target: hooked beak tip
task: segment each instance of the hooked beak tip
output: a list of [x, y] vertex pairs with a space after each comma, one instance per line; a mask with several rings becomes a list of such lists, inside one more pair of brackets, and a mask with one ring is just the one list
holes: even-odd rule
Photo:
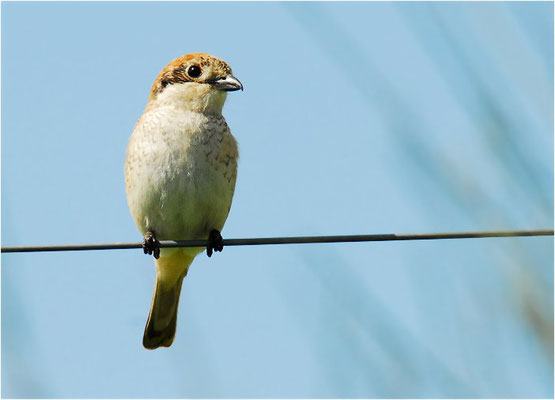
[[225, 78], [216, 80], [213, 84], [212, 84], [214, 88], [221, 90], [228, 91], [235, 91], [239, 90], [244, 91], [242, 83], [237, 79], [237, 78], [230, 74], [230, 75], [226, 76]]

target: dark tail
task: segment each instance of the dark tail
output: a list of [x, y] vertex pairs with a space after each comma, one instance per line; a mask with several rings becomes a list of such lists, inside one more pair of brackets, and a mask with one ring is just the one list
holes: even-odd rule
[[157, 277], [156, 284], [151, 308], [145, 329], [143, 339], [143, 346], [148, 349], [155, 349], [161, 346], [166, 347], [170, 347], [175, 337], [178, 306], [181, 289], [184, 276], [179, 277], [177, 281], [171, 285], [168, 285]]

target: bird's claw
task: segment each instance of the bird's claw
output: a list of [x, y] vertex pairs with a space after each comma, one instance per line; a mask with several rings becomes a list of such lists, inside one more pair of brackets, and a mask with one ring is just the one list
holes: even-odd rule
[[210, 232], [210, 234], [208, 240], [207, 249], [206, 249], [208, 257], [212, 257], [213, 251], [221, 252], [223, 249], [223, 239], [219, 231], [215, 229]]
[[143, 245], [142, 245], [144, 253], [145, 254], [153, 255], [156, 260], [160, 257], [160, 251], [159, 242], [152, 231], [148, 231], [144, 236]]

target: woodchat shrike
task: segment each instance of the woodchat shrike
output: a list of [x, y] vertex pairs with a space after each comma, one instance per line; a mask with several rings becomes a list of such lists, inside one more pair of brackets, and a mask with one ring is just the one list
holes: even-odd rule
[[221, 113], [228, 92], [244, 89], [241, 82], [232, 75], [232, 70], [225, 61], [204, 53], [192, 53], [173, 60], [160, 72], [151, 89], [148, 104], [135, 126], [128, 145], [125, 167], [125, 183], [129, 208], [139, 230], [144, 236], [143, 246], [145, 253], [154, 254], [157, 274], [153, 299], [143, 338], [143, 346], [148, 349], [170, 346], [174, 340], [179, 297], [183, 280], [193, 259], [205, 248], [158, 248], [158, 240], [182, 240], [193, 239], [208, 240], [207, 255], [211, 255], [213, 250], [222, 251], [223, 240], [220, 234], [229, 212], [236, 183], [238, 155], [238, 145]]

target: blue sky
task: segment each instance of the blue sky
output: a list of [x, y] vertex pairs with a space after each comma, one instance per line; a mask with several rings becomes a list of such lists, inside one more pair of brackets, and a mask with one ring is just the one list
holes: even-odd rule
[[[151, 83], [167, 62], [187, 52], [204, 51], [227, 60], [246, 91], [230, 94], [223, 112], [240, 145], [241, 159], [234, 203], [222, 235], [229, 238], [240, 237], [549, 228], [553, 225], [553, 4], [543, 3], [2, 3], [2, 245], [120, 242], [141, 240], [126, 206], [123, 171], [126, 144], [135, 122], [146, 104]], [[120, 251], [14, 254], [2, 255], [2, 397], [553, 397], [553, 238], [520, 238], [452, 241], [245, 247], [228, 248], [212, 257], [197, 256], [183, 285], [176, 338], [172, 348], [147, 352], [141, 344], [155, 278], [154, 262], [139, 251]]]

